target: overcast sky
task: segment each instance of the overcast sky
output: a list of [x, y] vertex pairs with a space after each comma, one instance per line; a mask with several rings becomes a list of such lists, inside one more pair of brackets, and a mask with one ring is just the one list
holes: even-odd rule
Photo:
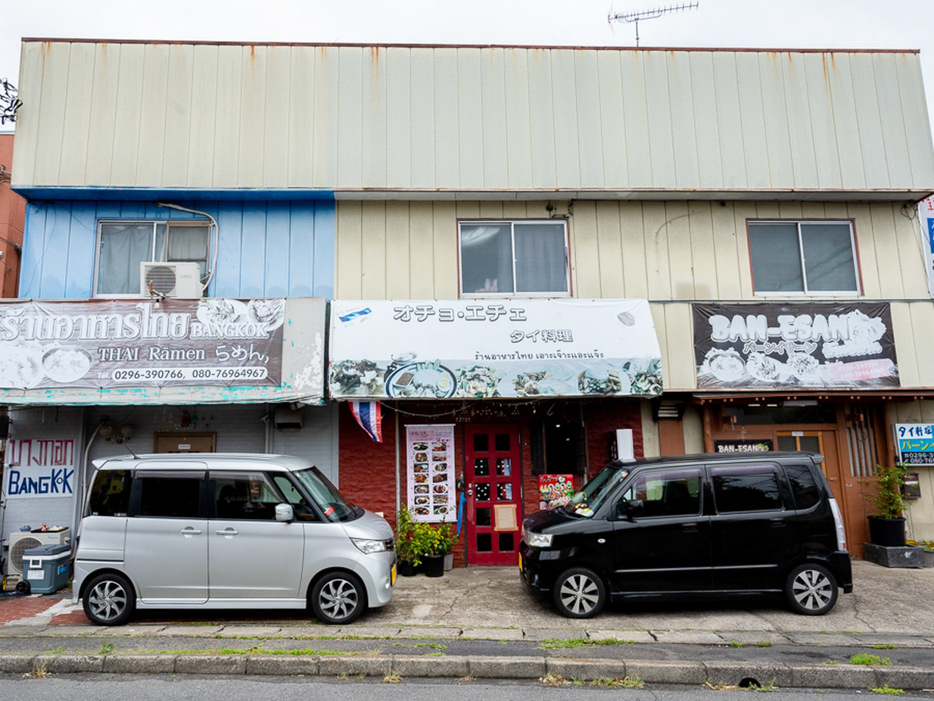
[[[4, 0], [0, 13], [0, 76], [18, 85], [20, 38], [69, 38], [233, 41], [237, 42], [491, 44], [601, 46], [635, 46], [635, 24], [606, 21], [609, 13], [629, 13], [682, 4], [692, 4], [690, 0], [465, 0], [456, 3], [443, 0]], [[641, 47], [846, 48], [920, 49], [930, 113], [934, 111], [934, 0], [697, 0], [698, 8], [666, 13], [659, 18], [638, 22]]]

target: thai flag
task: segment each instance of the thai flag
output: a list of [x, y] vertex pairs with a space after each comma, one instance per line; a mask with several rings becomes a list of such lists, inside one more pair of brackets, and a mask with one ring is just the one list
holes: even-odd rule
[[367, 433], [373, 441], [382, 442], [381, 419], [381, 403], [374, 401], [351, 401], [350, 405], [352, 413], [359, 424]]

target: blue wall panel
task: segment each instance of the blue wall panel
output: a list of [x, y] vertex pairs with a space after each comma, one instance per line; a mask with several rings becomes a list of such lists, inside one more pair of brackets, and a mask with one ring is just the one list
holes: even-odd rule
[[[219, 240], [216, 269], [208, 291], [211, 296], [251, 297], [270, 296], [321, 296], [329, 299], [333, 296], [335, 255], [335, 203], [331, 201], [266, 201], [250, 199], [243, 201], [202, 201], [191, 203], [189, 207], [210, 213], [219, 223]], [[181, 221], [202, 220], [200, 216], [156, 205], [152, 202], [118, 201], [59, 200], [54, 202], [33, 202], [28, 205], [20, 290], [21, 298], [82, 299], [91, 297], [96, 256], [97, 225], [100, 220], [164, 220]]]

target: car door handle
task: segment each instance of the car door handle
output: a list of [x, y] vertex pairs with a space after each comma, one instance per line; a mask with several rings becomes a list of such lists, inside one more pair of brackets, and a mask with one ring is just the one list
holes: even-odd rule
[[197, 529], [190, 527], [186, 527], [180, 531], [180, 534], [187, 537], [188, 536], [200, 535], [203, 532], [199, 529]]
[[787, 525], [785, 519], [770, 519], [770, 528], [783, 528]]
[[214, 532], [218, 535], [229, 536], [234, 536], [239, 534], [239, 531], [232, 528], [227, 528], [223, 530], [217, 530]]
[[695, 523], [686, 523], [682, 524], [682, 531], [687, 532], [693, 533], [699, 531], [698, 523], [694, 522]]

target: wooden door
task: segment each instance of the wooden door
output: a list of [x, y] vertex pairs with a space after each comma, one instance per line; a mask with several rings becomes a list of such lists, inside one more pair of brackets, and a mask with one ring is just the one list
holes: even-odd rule
[[196, 453], [215, 452], [216, 434], [212, 432], [208, 433], [156, 433], [154, 441], [154, 453]]
[[522, 516], [521, 497], [519, 431], [516, 425], [467, 425], [465, 430], [466, 524], [466, 552], [468, 564], [483, 565], [517, 565]]

